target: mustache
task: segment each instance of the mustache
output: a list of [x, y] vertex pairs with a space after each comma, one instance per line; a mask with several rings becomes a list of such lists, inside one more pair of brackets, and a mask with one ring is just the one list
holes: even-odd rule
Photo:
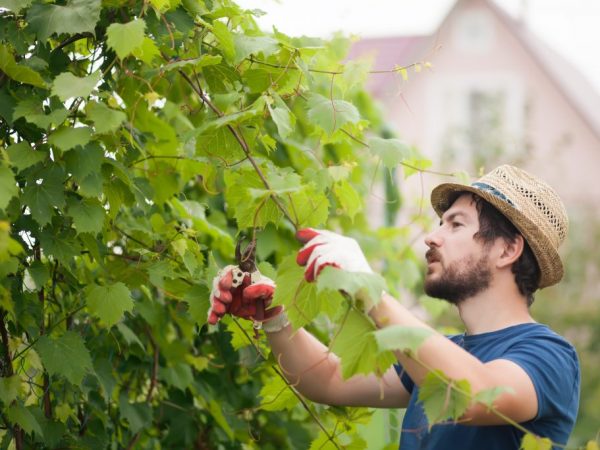
[[428, 262], [441, 261], [441, 256], [437, 249], [433, 248], [431, 248], [426, 252], [425, 257], [427, 261]]

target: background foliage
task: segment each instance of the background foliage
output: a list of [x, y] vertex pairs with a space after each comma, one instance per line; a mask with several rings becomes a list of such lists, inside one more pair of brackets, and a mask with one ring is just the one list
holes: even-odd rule
[[[338, 289], [339, 276], [311, 285], [301, 283], [302, 272], [293, 261], [295, 228], [309, 226], [336, 228], [357, 238], [371, 260], [384, 267], [389, 289], [398, 296], [420, 289], [422, 270], [411, 246], [415, 228], [427, 228], [430, 221], [419, 212], [404, 226], [391, 227], [402, 201], [395, 179], [422, 173], [430, 163], [386, 132], [361, 84], [369, 69], [357, 63], [342, 63], [349, 42], [339, 37], [328, 42], [259, 31], [253, 14], [228, 1], [174, 0], [71, 0], [53, 3], [29, 0], [0, 0], [0, 267], [0, 400], [2, 404], [1, 448], [367, 448], [366, 444], [397, 447], [398, 421], [394, 415], [357, 408], [335, 408], [308, 403], [286, 384], [260, 334], [255, 335], [250, 323], [225, 319], [216, 327], [206, 326], [210, 281], [220, 266], [233, 262], [235, 243], [241, 235], [257, 238], [257, 256], [262, 272], [278, 280], [278, 301], [285, 303], [295, 326], [306, 325], [342, 356], [344, 375], [383, 371], [394, 360], [389, 352], [400, 332], [415, 349], [420, 337], [398, 329], [382, 336]], [[381, 165], [385, 168], [385, 225], [373, 230], [366, 219]], [[458, 395], [444, 411], [430, 408], [432, 417], [459, 416], [468, 403]], [[443, 397], [450, 382], [440, 373], [431, 379], [432, 401]], [[403, 78], [423, 67], [419, 64], [394, 70]], [[372, 289], [385, 280], [364, 279]], [[527, 448], [546, 448], [534, 438]], [[432, 313], [441, 308], [425, 299]]]

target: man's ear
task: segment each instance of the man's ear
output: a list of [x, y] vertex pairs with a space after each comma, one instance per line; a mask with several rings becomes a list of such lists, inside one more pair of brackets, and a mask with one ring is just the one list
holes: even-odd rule
[[502, 243], [501, 252], [500, 256], [497, 261], [498, 268], [500, 268], [512, 265], [522, 254], [524, 249], [525, 243], [523, 236], [518, 233], [512, 241], [505, 239], [501, 239]]

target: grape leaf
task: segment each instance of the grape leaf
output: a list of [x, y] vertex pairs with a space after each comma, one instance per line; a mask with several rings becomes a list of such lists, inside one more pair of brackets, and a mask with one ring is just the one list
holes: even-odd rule
[[91, 129], [88, 127], [79, 127], [75, 128], [67, 127], [61, 127], [48, 136], [48, 143], [55, 146], [64, 151], [67, 151], [77, 146], [85, 146], [91, 140]]
[[60, 73], [54, 80], [51, 92], [63, 101], [65, 101], [73, 97], [88, 97], [100, 80], [102, 76], [101, 71], [97, 71], [86, 77], [78, 77], [69, 72]]
[[114, 23], [108, 26], [107, 31], [107, 45], [114, 50], [119, 58], [123, 59], [129, 55], [135, 50], [142, 46], [144, 41], [146, 24], [145, 19], [134, 19], [134, 20], [124, 24]]
[[339, 291], [343, 291], [355, 298], [365, 296], [375, 304], [379, 302], [382, 292], [386, 290], [386, 285], [385, 281], [379, 274], [362, 272], [349, 272], [330, 266], [326, 266], [321, 272], [317, 279], [317, 288], [319, 292], [327, 290]]
[[30, 27], [37, 35], [41, 41], [46, 41], [53, 33], [60, 34], [64, 33], [69, 34], [88, 32], [94, 33], [94, 28], [100, 17], [101, 5], [101, 0], [70, 0], [66, 5], [62, 6], [54, 4], [36, 3], [32, 5], [27, 14], [27, 21]]
[[96, 132], [101, 134], [115, 131], [125, 121], [126, 117], [124, 112], [111, 109], [106, 104], [92, 101], [89, 101], [86, 106], [86, 112], [88, 117], [93, 121]]
[[9, 420], [10, 421], [18, 424], [26, 433], [30, 434], [34, 431], [39, 437], [43, 437], [43, 433], [39, 423], [29, 409], [19, 403], [18, 403], [11, 406], [6, 413]]
[[235, 53], [234, 63], [237, 64], [249, 56], [262, 53], [265, 58], [275, 53], [279, 49], [279, 45], [278, 41], [268, 36], [249, 36], [245, 34], [233, 34], [234, 53]]
[[35, 345], [36, 350], [39, 354], [45, 367], [50, 375], [59, 375], [64, 377], [74, 385], [79, 385], [82, 381], [85, 375], [93, 370], [90, 354], [84, 343], [83, 339], [76, 333], [71, 331], [66, 331], [61, 337], [55, 338], [45, 335], [41, 337]]
[[213, 21], [212, 31], [219, 43], [222, 51], [227, 60], [232, 61], [235, 59], [235, 50], [233, 36], [227, 26], [223, 23], [219, 21]]
[[29, 7], [33, 0], [0, 0], [0, 7], [5, 8], [12, 11], [16, 13], [20, 12], [23, 9]]
[[25, 98], [16, 105], [13, 112], [13, 120], [22, 117], [28, 122], [32, 123], [43, 129], [47, 129], [52, 124], [60, 125], [64, 122], [68, 115], [68, 111], [62, 107], [55, 108], [52, 112], [46, 114], [43, 108], [43, 104], [37, 98]]
[[260, 392], [261, 401], [260, 408], [267, 411], [278, 411], [286, 409], [291, 410], [300, 402], [292, 390], [293, 388], [289, 386], [279, 377], [274, 377], [265, 382]]
[[0, 399], [6, 407], [11, 404], [13, 400], [17, 398], [21, 384], [20, 377], [19, 375], [12, 375], [14, 376], [0, 378]]
[[331, 350], [341, 358], [342, 372], [343, 378], [347, 379], [356, 374], [368, 374], [375, 372], [381, 375], [396, 360], [391, 352], [378, 353], [377, 344], [373, 332], [376, 329], [374, 325], [367, 317], [353, 309], [350, 309], [346, 317], [341, 323], [340, 328], [334, 338]]
[[114, 284], [105, 286], [91, 285], [87, 292], [87, 306], [91, 313], [97, 317], [109, 328], [121, 320], [126, 311], [132, 311], [134, 304], [129, 290], [121, 281]]
[[417, 327], [411, 327], [396, 325], [392, 325], [376, 331], [374, 334], [380, 351], [390, 350], [409, 351], [414, 354], [427, 338], [434, 334], [430, 329]]
[[4, 72], [9, 77], [19, 82], [39, 87], [46, 87], [46, 83], [39, 73], [28, 67], [17, 63], [14, 57], [6, 45], [0, 45], [0, 71]]
[[474, 397], [473, 401], [475, 402], [482, 403], [488, 407], [492, 407], [495, 400], [501, 395], [506, 392], [514, 394], [514, 390], [508, 386], [498, 386], [492, 388], [486, 389], [478, 392]]
[[19, 189], [16, 183], [14, 176], [12, 172], [9, 168], [0, 166], [0, 209], [4, 209], [8, 204], [11, 198], [19, 193]]
[[95, 234], [101, 231], [103, 227], [105, 215], [105, 210], [100, 202], [94, 198], [87, 199], [71, 199], [67, 202], [68, 206], [68, 214], [72, 216], [76, 230], [80, 233], [90, 232]]
[[358, 212], [362, 211], [364, 206], [362, 199], [356, 190], [354, 189], [350, 183], [345, 180], [341, 180], [333, 184], [333, 191], [343, 212], [352, 220]]
[[28, 142], [22, 140], [22, 142], [9, 146], [6, 150], [12, 165], [18, 169], [19, 171], [36, 164], [46, 159], [47, 155], [46, 153], [40, 151], [36, 151], [32, 149]]
[[324, 130], [327, 134], [331, 135], [347, 123], [356, 123], [360, 120], [360, 116], [359, 112], [355, 106], [347, 101], [330, 99], [318, 94], [312, 94], [308, 99], [308, 118], [312, 124]]
[[398, 139], [386, 139], [374, 137], [368, 141], [371, 152], [380, 157], [385, 167], [390, 169], [394, 168], [410, 155], [410, 150], [406, 143]]
[[[450, 380], [439, 370], [427, 372], [419, 389], [418, 399], [422, 404], [430, 426], [437, 422], [448, 419], [458, 420], [463, 415], [470, 405], [470, 395], [471, 389], [468, 380]], [[458, 389], [464, 392], [457, 392]]]
[[41, 225], [47, 224], [50, 220], [54, 211], [54, 207], [61, 207], [65, 204], [63, 180], [64, 180], [64, 174], [61, 168], [53, 165], [41, 173], [41, 183], [35, 182], [25, 187], [22, 198], [24, 203], [30, 208], [33, 218]]
[[183, 299], [188, 305], [189, 309], [188, 310], [190, 315], [197, 325], [202, 326], [207, 322], [208, 312], [210, 305], [209, 297], [210, 293], [206, 286], [199, 285], [195, 285], [186, 293]]
[[274, 99], [275, 107], [268, 103], [268, 109], [272, 118], [276, 125], [280, 136], [284, 139], [288, 137], [295, 129], [296, 118], [279, 95], [274, 92], [272, 94]]
[[523, 437], [521, 443], [520, 450], [552, 450], [553, 446], [551, 440], [547, 438], [542, 438], [534, 435], [530, 433], [526, 433]]

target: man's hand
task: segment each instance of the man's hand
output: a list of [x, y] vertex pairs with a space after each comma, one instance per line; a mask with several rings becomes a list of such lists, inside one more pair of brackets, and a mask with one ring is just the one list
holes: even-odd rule
[[222, 269], [213, 280], [213, 285], [210, 297], [211, 305], [208, 312], [208, 323], [214, 325], [227, 313], [244, 319], [266, 321], [280, 314], [283, 308], [279, 306], [271, 309], [265, 309], [271, 304], [275, 286], [274, 282], [267, 277], [263, 276], [257, 271], [251, 274], [244, 272], [237, 266], [229, 265]]
[[310, 282], [314, 280], [325, 266], [333, 266], [351, 272], [365, 272], [372, 273], [372, 270], [358, 244], [354, 239], [340, 235], [336, 233], [325, 230], [317, 230], [309, 228], [299, 230], [296, 234], [297, 239], [306, 245], [299, 251], [297, 258], [297, 263], [302, 266], [306, 266], [305, 273], [305, 279]]

